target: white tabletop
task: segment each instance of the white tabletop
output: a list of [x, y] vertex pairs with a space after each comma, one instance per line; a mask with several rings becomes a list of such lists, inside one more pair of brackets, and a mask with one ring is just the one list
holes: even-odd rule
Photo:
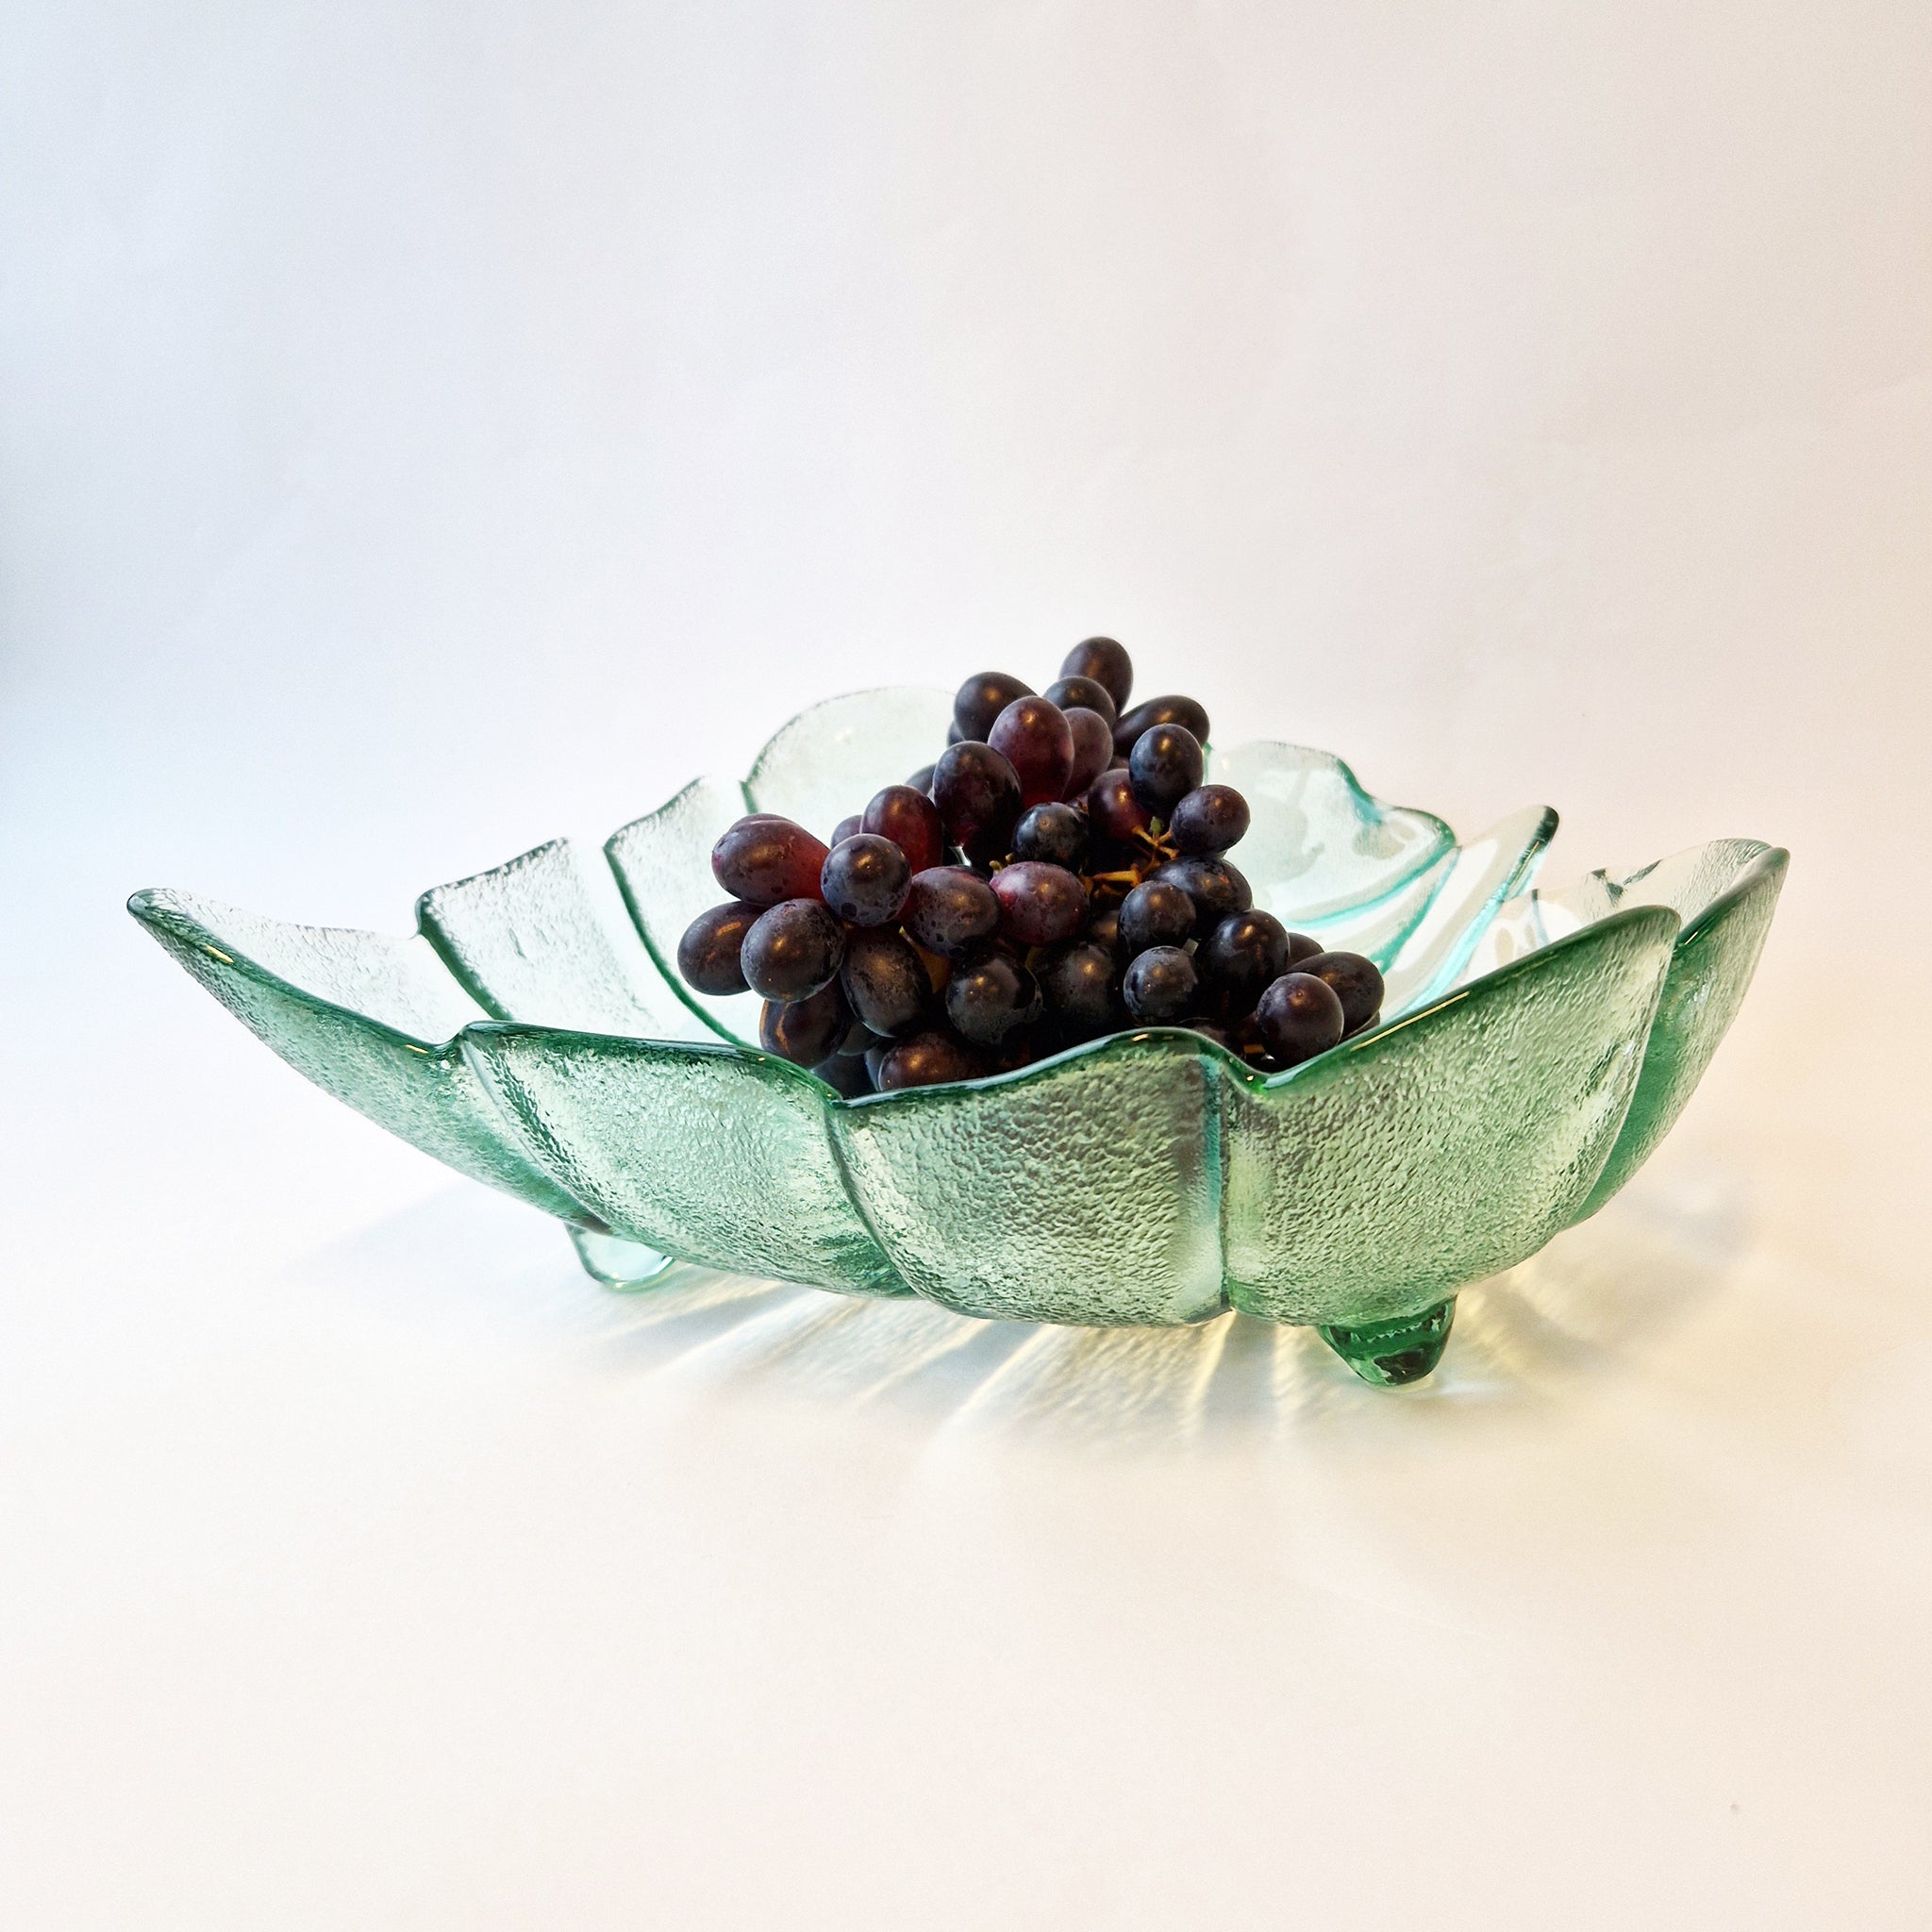
[[[1932, 477], [1924, 9], [1733, 9], [1557, 27], [1533, 9], [1006, 9], [948, 27], [894, 11], [496, 9], [485, 25], [416, 4], [366, 16], [95, 18], [30, 6], [8, 85], [0, 458], [7, 661], [0, 760], [6, 1028], [0, 1112], [0, 1920], [36, 1927], [1923, 1926], [1931, 1874], [1932, 1373], [1923, 1226], [1932, 1068], [1922, 842]], [[686, 1270], [629, 1297], [596, 1289], [554, 1224], [437, 1167], [299, 1082], [173, 968], [119, 909], [134, 887], [180, 884], [278, 916], [407, 929], [415, 893], [564, 831], [600, 836], [827, 691], [1007, 665], [1040, 683], [1091, 628], [1128, 640], [1148, 690], [1192, 689], [1238, 729], [1334, 745], [1375, 790], [1475, 828], [1526, 800], [1565, 811], [1550, 879], [1733, 833], [1787, 842], [1796, 858], [1757, 989], [1685, 1120], [1623, 1198], [1515, 1272], [1468, 1291], [1440, 1374], [1395, 1394], [1361, 1387], [1309, 1335], [1237, 1318], [1168, 1333], [1031, 1329]]]

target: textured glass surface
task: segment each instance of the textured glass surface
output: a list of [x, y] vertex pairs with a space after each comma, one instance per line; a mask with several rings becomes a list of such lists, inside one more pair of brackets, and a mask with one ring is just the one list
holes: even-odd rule
[[1426, 812], [1384, 805], [1365, 792], [1347, 765], [1331, 754], [1311, 748], [1261, 741], [1209, 753], [1211, 779], [1240, 789], [1250, 805], [1252, 823], [1236, 857], [1260, 905], [1309, 930], [1344, 914], [1354, 919], [1398, 892], [1452, 850], [1456, 840], [1447, 824]]
[[1636, 908], [1532, 955], [1404, 1021], [1368, 1032], [1285, 1076], [1235, 1083], [1225, 1131], [1227, 1257], [1231, 1300], [1246, 1311], [1287, 1322], [1369, 1322], [1408, 1314], [1532, 1254], [1574, 1216], [1606, 1160], [1638, 1078], [1647, 1032], [1671, 954], [1676, 921], [1665, 908]]
[[129, 908], [189, 972], [298, 1073], [401, 1138], [457, 1170], [570, 1221], [592, 1221], [591, 1213], [516, 1151], [498, 1111], [449, 1035], [481, 1015], [424, 940], [282, 924], [175, 891], [137, 892]]
[[713, 1039], [716, 1033], [672, 989], [627, 915], [610, 869], [601, 854], [587, 855], [560, 840], [538, 848], [497, 869], [426, 891], [418, 904], [419, 929], [474, 997], [495, 1018], [656, 1038]]
[[874, 1097], [836, 1109], [839, 1143], [859, 1205], [903, 1277], [919, 1291], [964, 1313], [1082, 1324], [1188, 1322], [1222, 1309], [1217, 1069], [1191, 1036], [1161, 1033], [1114, 1039], [1011, 1075], [958, 1088]]
[[832, 698], [800, 714], [767, 741], [745, 781], [744, 794], [752, 809], [790, 817], [825, 841], [841, 818], [861, 812], [879, 789], [905, 781], [914, 772], [934, 762], [944, 749], [954, 708], [951, 693], [917, 688], [888, 688]]
[[1688, 849], [1626, 874], [1615, 875], [1601, 868], [1559, 888], [1520, 891], [1502, 905], [1462, 974], [1463, 978], [1474, 977], [1625, 906], [1669, 905], [1686, 927], [1738, 881], [1746, 866], [1772, 849], [1757, 840], [1723, 839]]
[[717, 838], [746, 811], [741, 790], [706, 777], [693, 782], [654, 812], [624, 827], [608, 840], [605, 850], [632, 917], [657, 965], [691, 1008], [716, 1035], [756, 1048], [760, 1002], [749, 992], [724, 996], [707, 995], [690, 988], [676, 972], [678, 940], [693, 919], [726, 897], [711, 871], [708, 856]]
[[530, 1159], [573, 1198], [587, 1203], [613, 1233], [678, 1258], [861, 1292], [905, 1291], [845, 1193], [830, 1141], [825, 1088], [775, 1058], [725, 1048], [613, 1039], [546, 1029], [475, 1027], [465, 1036], [466, 1053], [517, 1130]]
[[1631, 1177], [1675, 1122], [1741, 1005], [1767, 936], [1790, 858], [1784, 849], [1763, 849], [1745, 859], [1732, 884], [1693, 916], [1676, 943], [1637, 1091], [1607, 1166], [1576, 1218], [1593, 1213]]
[[[1524, 808], [1451, 856], [1419, 921], [1385, 967], [1387, 981], [1383, 1016], [1390, 1021], [1436, 998], [1453, 985], [1503, 903], [1531, 877], [1557, 826], [1557, 813], [1547, 808]], [[1330, 945], [1349, 945], [1347, 937], [1331, 937]]]
[[1393, 1384], [1428, 1371], [1448, 1335], [1456, 1290], [1518, 1260], [1623, 1186], [1676, 1118], [1743, 996], [1773, 912], [1787, 856], [1752, 841], [1721, 840], [1625, 875], [1598, 872], [1553, 892], [1529, 887], [1556, 815], [1531, 806], [1463, 846], [1438, 819], [1370, 799], [1338, 759], [1300, 748], [1251, 744], [1213, 758], [1214, 774], [1249, 791], [1257, 823], [1236, 856], [1264, 906], [1326, 940], [1374, 953], [1391, 983], [1381, 1024], [1305, 1066], [1269, 1079], [1187, 1030], [1148, 1028], [992, 1080], [842, 1102], [811, 1075], [756, 1050], [757, 1001], [692, 995], [675, 977], [675, 945], [690, 918], [719, 900], [708, 850], [751, 798], [820, 832], [941, 750], [949, 708], [942, 692], [877, 691], [815, 707], [769, 742], [745, 786], [701, 779], [608, 841], [606, 863], [561, 841], [425, 894], [409, 939], [282, 924], [170, 891], [138, 893], [129, 908], [199, 980], [309, 1079], [427, 1152], [570, 1223], [586, 1266], [602, 1280], [634, 1286], [680, 1258], [867, 1294], [917, 1292], [973, 1314], [1095, 1324], [1194, 1322], [1232, 1304], [1274, 1320], [1312, 1324], [1366, 1379]]

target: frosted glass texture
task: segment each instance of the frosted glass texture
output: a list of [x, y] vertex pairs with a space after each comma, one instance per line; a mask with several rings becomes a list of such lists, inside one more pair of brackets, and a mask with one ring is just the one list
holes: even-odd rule
[[1235, 1307], [1272, 1321], [1313, 1324], [1369, 1380], [1393, 1384], [1428, 1372], [1448, 1339], [1456, 1291], [1524, 1257], [1622, 1188], [1675, 1121], [1740, 1004], [1771, 922], [1788, 855], [1751, 840], [1720, 840], [1617, 878], [1600, 871], [1553, 892], [1533, 883], [1557, 815], [1530, 806], [1464, 845], [1433, 815], [1379, 803], [1327, 752], [1263, 742], [1211, 754], [1212, 775], [1250, 795], [1255, 824], [1237, 856], [1261, 904], [1291, 924], [1376, 957], [1390, 982], [1380, 1024], [1299, 1068], [1266, 1076], [1189, 1030], [1142, 1027], [994, 1078], [849, 1101], [756, 1046], [756, 1001], [695, 995], [675, 975], [677, 936], [721, 892], [708, 867], [711, 841], [746, 808], [786, 811], [820, 835], [942, 748], [949, 703], [941, 692], [883, 690], [815, 706], [774, 736], [742, 785], [702, 778], [612, 837], [600, 856], [558, 842], [423, 896], [410, 938], [285, 925], [175, 891], [137, 892], [129, 908], [194, 976], [299, 1073], [415, 1146], [559, 1218], [599, 1280], [642, 1284], [679, 1259], [870, 1295], [919, 1294], [969, 1315], [1090, 1324], [1186, 1324]]

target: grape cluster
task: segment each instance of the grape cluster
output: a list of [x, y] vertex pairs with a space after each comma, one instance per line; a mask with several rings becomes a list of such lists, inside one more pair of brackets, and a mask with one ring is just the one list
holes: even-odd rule
[[1074, 648], [1043, 695], [1006, 673], [977, 674], [958, 689], [948, 744], [934, 764], [886, 789], [835, 828], [829, 846], [794, 822], [766, 813], [741, 818], [715, 843], [710, 863], [729, 900], [694, 920], [677, 949], [683, 977], [705, 994], [754, 991], [763, 1000], [760, 1042], [850, 1097], [1009, 1070], [1078, 1042], [1137, 1024], [1185, 1024], [1267, 1071], [1302, 1062], [1373, 1022], [1382, 1003], [1382, 975], [1367, 958], [1324, 948], [1253, 905], [1248, 882], [1226, 856], [1249, 829], [1249, 806], [1234, 788], [1204, 782], [1208, 715], [1191, 697], [1164, 695], [1127, 708], [1133, 666], [1117, 641], [1092, 637]]

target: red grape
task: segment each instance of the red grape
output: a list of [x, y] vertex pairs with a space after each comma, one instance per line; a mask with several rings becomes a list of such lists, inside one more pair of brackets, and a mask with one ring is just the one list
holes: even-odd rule
[[948, 748], [935, 767], [934, 798], [947, 832], [955, 842], [976, 858], [996, 848], [1000, 854], [1023, 806], [1021, 781], [1004, 754], [987, 744], [968, 740]]
[[1085, 803], [1089, 818], [1096, 835], [1118, 843], [1126, 843], [1135, 833], [1147, 830], [1152, 815], [1135, 795], [1129, 774], [1124, 769], [1110, 769], [1102, 773], [1089, 789]]
[[820, 898], [820, 874], [829, 848], [792, 821], [771, 815], [757, 815], [740, 819], [718, 839], [711, 851], [711, 867], [719, 882], [730, 895], [754, 905], [770, 907], [788, 900]]
[[1021, 946], [1052, 944], [1073, 938], [1086, 918], [1088, 889], [1077, 874], [1058, 865], [1035, 861], [1022, 861], [1007, 865], [992, 876], [991, 890], [999, 905], [1001, 935]]
[[894, 841], [877, 835], [859, 833], [832, 847], [821, 873], [823, 900], [841, 919], [859, 926], [882, 925], [896, 918], [909, 883], [910, 870], [905, 854]]
[[796, 898], [769, 908], [759, 916], [745, 937], [741, 956], [744, 975], [751, 990], [766, 1000], [795, 1001], [811, 997], [837, 976], [844, 953], [844, 928], [824, 905], [816, 899]]
[[1088, 790], [1094, 778], [1108, 768], [1113, 757], [1111, 731], [1101, 714], [1082, 707], [1074, 707], [1064, 713], [1073, 741], [1074, 752], [1073, 765], [1063, 794], [1068, 799], [1077, 798]]
[[911, 943], [897, 931], [888, 926], [857, 930], [849, 938], [840, 980], [848, 1003], [859, 1020], [876, 1035], [898, 1035], [910, 1030], [932, 1004], [932, 989], [924, 968]]
[[1074, 767], [1074, 746], [1072, 732], [1064, 714], [1046, 699], [1030, 695], [1017, 699], [1003, 709], [989, 731], [988, 744], [1005, 757], [1020, 779], [1023, 808], [1063, 798]]
[[959, 867], [936, 867], [913, 875], [900, 917], [907, 935], [928, 952], [951, 958], [960, 958], [995, 934], [1000, 921], [1000, 903], [986, 881]]
[[879, 1091], [889, 1092], [911, 1087], [972, 1078], [986, 1071], [982, 1058], [969, 1044], [951, 1033], [931, 1030], [892, 1046], [881, 1057], [874, 1076]]
[[766, 1050], [802, 1066], [815, 1066], [833, 1053], [850, 1026], [850, 1018], [836, 980], [808, 998], [785, 1002], [768, 1002], [760, 1011], [759, 1041]]
[[677, 959], [681, 974], [696, 991], [719, 997], [747, 990], [740, 958], [743, 939], [759, 915], [759, 908], [737, 900], [707, 910], [691, 923], [678, 943]]
[[[908, 785], [888, 786], [874, 795], [862, 815], [861, 829], [891, 840], [901, 848], [913, 874], [944, 862], [944, 827], [938, 808], [924, 789]], [[927, 778], [930, 783], [931, 768], [927, 768]]]

